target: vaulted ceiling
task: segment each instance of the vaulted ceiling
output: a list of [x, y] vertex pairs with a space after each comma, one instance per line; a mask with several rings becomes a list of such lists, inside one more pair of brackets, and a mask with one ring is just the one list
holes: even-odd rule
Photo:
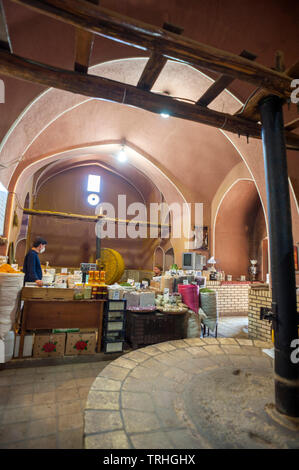
[[[0, 179], [4, 177], [9, 181], [15, 168], [14, 161], [18, 159], [28, 163], [39, 162], [38, 166], [32, 166], [32, 174], [43, 166], [62, 158], [71, 150], [69, 157], [77, 161], [96, 158], [122, 173], [147, 193], [153, 182], [154, 175], [149, 175], [148, 166], [142, 167], [135, 154], [135, 162], [121, 167], [116, 160], [113, 152], [103, 152], [103, 144], [118, 144], [125, 138], [128, 145], [158, 168], [163, 175], [171, 180], [187, 199], [210, 203], [221, 183], [234, 166], [243, 161], [239, 151], [221, 131], [204, 125], [175, 118], [164, 120], [158, 115], [120, 104], [90, 99], [66, 92], [51, 90], [34, 103], [12, 130], [12, 126], [22, 111], [47, 88], [38, 85], [4, 76], [6, 91], [6, 101], [1, 105], [0, 138], [5, 140], [2, 144], [0, 158], [2, 163], [10, 166], [0, 174]], [[292, 65], [298, 57], [299, 4], [294, 0], [281, 1], [253, 0], [249, 2], [212, 0], [208, 2], [169, 0], [158, 1], [154, 0], [101, 0], [100, 5], [114, 11], [160, 27], [167, 22], [183, 27], [185, 37], [238, 54], [245, 49], [257, 55], [258, 62], [269, 67], [274, 66], [276, 50], [284, 51], [286, 66]], [[75, 49], [75, 28], [71, 26], [28, 9], [9, 0], [3, 0], [13, 50], [15, 54], [51, 65], [73, 70]], [[147, 56], [144, 51], [102, 38], [96, 37], [90, 63], [92, 74], [111, 78], [130, 84], [136, 84], [146, 63]], [[196, 101], [218, 75], [204, 70], [200, 71], [178, 62], [168, 61], [154, 86], [153, 91]], [[210, 105], [211, 109], [233, 113], [239, 109], [254, 87], [236, 79], [226, 90]], [[288, 152], [290, 174], [296, 190], [298, 185], [298, 159], [295, 152]], [[286, 122], [296, 116], [296, 108], [293, 104], [286, 117]], [[262, 150], [260, 141], [256, 158], [261, 159]], [[256, 147], [249, 151], [255, 153]]]

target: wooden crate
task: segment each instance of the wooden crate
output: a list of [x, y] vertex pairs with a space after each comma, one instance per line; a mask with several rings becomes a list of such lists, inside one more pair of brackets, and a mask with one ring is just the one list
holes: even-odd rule
[[35, 338], [33, 350], [33, 357], [56, 357], [64, 355], [66, 334], [64, 333], [60, 333], [58, 334], [36, 334]]
[[65, 351], [65, 355], [76, 355], [95, 354], [96, 344], [96, 331], [91, 331], [93, 332], [68, 333], [67, 338]]
[[23, 287], [21, 297], [22, 300], [38, 299], [45, 300], [73, 300], [74, 296], [74, 289], [62, 288], [50, 288], [42, 287], [44, 288], [32, 287]]

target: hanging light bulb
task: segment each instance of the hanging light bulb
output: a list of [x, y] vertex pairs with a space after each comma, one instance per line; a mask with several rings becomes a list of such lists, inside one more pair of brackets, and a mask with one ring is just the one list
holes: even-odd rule
[[121, 148], [117, 156], [118, 161], [123, 162], [125, 162], [127, 159], [127, 155], [125, 149], [125, 144], [122, 144]]

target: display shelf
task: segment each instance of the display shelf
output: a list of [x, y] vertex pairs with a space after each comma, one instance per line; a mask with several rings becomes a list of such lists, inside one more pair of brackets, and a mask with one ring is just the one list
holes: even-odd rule
[[102, 345], [104, 353], [121, 352], [123, 351], [125, 336], [126, 314], [126, 300], [112, 299], [108, 299], [105, 305], [104, 312], [103, 332], [103, 336]]

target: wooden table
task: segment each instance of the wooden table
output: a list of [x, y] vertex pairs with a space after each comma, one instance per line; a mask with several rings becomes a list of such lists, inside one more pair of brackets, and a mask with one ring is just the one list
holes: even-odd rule
[[24, 305], [21, 326], [21, 330], [19, 354], [19, 359], [23, 354], [24, 338], [26, 330], [66, 328], [96, 328], [98, 331], [97, 352], [100, 352], [101, 348], [103, 313], [103, 309], [105, 301], [101, 299], [83, 300], [58, 300], [24, 299]]

